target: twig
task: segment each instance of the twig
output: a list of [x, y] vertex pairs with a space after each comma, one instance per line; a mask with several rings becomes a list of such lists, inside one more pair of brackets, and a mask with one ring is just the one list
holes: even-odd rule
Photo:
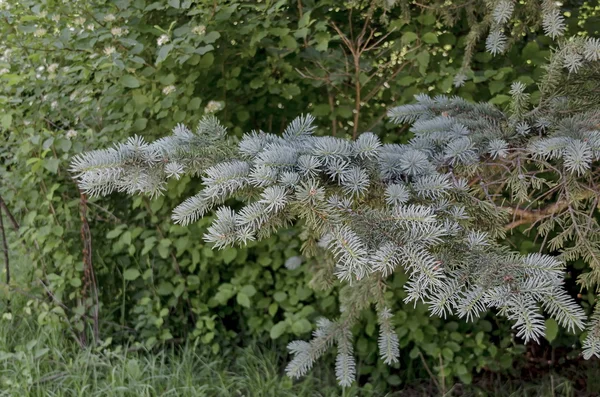
[[328, 89], [328, 100], [330, 108], [331, 113], [333, 117], [332, 118], [332, 135], [336, 137], [337, 129], [337, 119], [335, 115], [335, 103], [334, 98], [332, 93]]
[[87, 198], [85, 194], [80, 193], [80, 217], [82, 222], [80, 231], [83, 244], [83, 250], [82, 250], [84, 266], [84, 275], [85, 279], [82, 294], [85, 302], [86, 290], [89, 285], [91, 290], [94, 301], [94, 307], [92, 312], [94, 339], [96, 343], [99, 339], [99, 302], [97, 285], [92, 260], [92, 243], [90, 230], [87, 218]]
[[434, 383], [438, 390], [442, 390], [442, 389], [437, 378], [435, 377], [429, 368], [421, 352], [419, 350], [419, 355], [423, 364], [431, 379]]
[[18, 231], [19, 227], [18, 223], [6, 205], [1, 195], [0, 197], [0, 208], [3, 209], [11, 223], [15, 231]]
[[0, 207], [0, 230], [2, 241], [4, 256], [4, 260], [6, 272], [6, 283], [9, 289], [9, 294], [7, 302], [7, 305], [10, 309], [10, 302], [11, 304], [10, 295], [10, 273], [9, 254], [8, 247], [4, 225], [3, 220], [2, 210]]
[[[552, 216], [569, 208], [572, 203], [567, 200], [560, 200], [544, 208], [533, 210], [528, 210], [519, 208], [507, 207], [499, 207], [502, 209], [508, 210], [515, 218], [519, 217], [519, 219], [514, 219], [512, 222], [505, 226], [505, 230], [510, 230], [524, 224], [534, 223], [549, 216]], [[588, 192], [582, 199], [590, 198], [588, 197], [592, 194]]]
[[439, 359], [441, 371], [441, 376], [442, 386], [441, 393], [442, 395], [446, 395], [445, 378], [444, 368], [442, 356], [443, 355], [439, 354]]

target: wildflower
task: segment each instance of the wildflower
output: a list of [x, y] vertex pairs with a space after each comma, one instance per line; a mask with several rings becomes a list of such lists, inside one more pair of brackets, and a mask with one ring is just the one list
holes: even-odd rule
[[111, 22], [116, 20], [116, 19], [115, 15], [111, 14], [106, 14], [104, 17], [104, 21], [107, 22]]
[[162, 91], [164, 95], [168, 95], [176, 90], [176, 87], [173, 85], [169, 85], [165, 87], [164, 87]]
[[95, 28], [93, 24], [88, 24], [86, 28], [88, 29], [86, 30], [93, 31], [94, 31]]
[[60, 15], [58, 14], [54, 14], [51, 19], [53, 20], [51, 21], [58, 22], [60, 21]]
[[78, 134], [76, 130], [70, 129], [70, 131], [69, 129], [65, 135], [66, 138], [69, 139], [76, 137]]
[[111, 46], [106, 46], [103, 51], [106, 56], [110, 56], [116, 52], [116, 51], [115, 47]]
[[159, 46], [161, 46], [165, 44], [170, 41], [169, 37], [165, 34], [162, 34], [157, 40], [158, 47]]
[[47, 69], [49, 73], [55, 73], [59, 65], [57, 64], [59, 63], [53, 63], [49, 65]]
[[83, 26], [85, 22], [85, 18], [81, 17], [78, 17], [73, 20], [74, 25], [79, 26]]
[[206, 26], [204, 25], [197, 25], [199, 26], [195, 26], [192, 30], [193, 33], [197, 35], [201, 35], [205, 34], [206, 30]]

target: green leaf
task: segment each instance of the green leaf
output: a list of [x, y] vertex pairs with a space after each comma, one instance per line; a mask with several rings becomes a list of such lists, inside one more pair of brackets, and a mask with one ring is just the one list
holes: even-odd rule
[[281, 45], [282, 47], [287, 49], [294, 50], [297, 48], [297, 41], [292, 36], [288, 35], [281, 37]]
[[436, 18], [435, 15], [428, 13], [424, 14], [423, 14], [418, 17], [417, 18], [418, 21], [424, 25], [432, 25], [436, 22]]
[[255, 287], [252, 285], [245, 285], [240, 291], [249, 297], [251, 297], [255, 295], [257, 291]]
[[271, 339], [276, 339], [280, 337], [287, 330], [288, 326], [288, 325], [285, 321], [281, 321], [273, 326], [270, 331], [270, 335]]
[[212, 53], [208, 53], [203, 56], [202, 56], [198, 65], [200, 68], [204, 68], [204, 69], [208, 68], [213, 64], [214, 60], [214, 56]]
[[49, 158], [44, 160], [44, 168], [45, 168], [52, 173], [55, 174], [58, 172], [58, 167], [60, 162], [59, 159], [53, 158]]
[[295, 334], [299, 335], [305, 333], [306, 333], [312, 330], [312, 326], [310, 322], [306, 319], [304, 318], [295, 322], [292, 326], [292, 330]]
[[428, 32], [423, 35], [422, 39], [424, 42], [429, 44], [438, 43], [438, 38], [436, 34], [432, 32]]
[[397, 80], [397, 83], [402, 86], [408, 86], [416, 81], [416, 80], [413, 76], [407, 75], [408, 76], [404, 76]]
[[315, 47], [316, 50], [322, 52], [327, 51], [328, 47], [328, 44], [331, 38], [329, 34], [325, 32], [320, 32], [315, 35], [315, 39], [317, 43]]
[[[207, 44], [211, 44], [213, 43], [221, 37], [220, 33], [216, 31], [211, 31], [204, 36], [203, 41]], [[206, 52], [208, 51], [203, 51]]]
[[464, 375], [468, 373], [468, 371], [465, 365], [463, 364], [455, 364], [454, 366], [454, 370], [457, 375]]
[[121, 78], [120, 82], [122, 86], [129, 88], [137, 88], [141, 85], [139, 81], [135, 76], [131, 75], [125, 75]]
[[144, 118], [140, 118], [136, 120], [132, 126], [132, 128], [136, 131], [140, 131], [145, 130], [147, 125], [148, 119]]
[[339, 106], [336, 110], [337, 115], [343, 118], [351, 118], [353, 114], [352, 109], [350, 106]]
[[321, 104], [314, 106], [313, 110], [311, 113], [315, 116], [319, 117], [320, 116], [325, 116], [329, 114], [330, 112], [330, 106], [327, 104]]
[[273, 299], [277, 302], [281, 302], [284, 301], [287, 297], [287, 293], [280, 291], [278, 291], [273, 295]]
[[156, 291], [159, 295], [168, 295], [172, 294], [174, 290], [174, 285], [169, 282], [162, 282], [158, 287]]
[[277, 312], [278, 308], [279, 307], [277, 303], [271, 303], [268, 308], [268, 312], [271, 317], [274, 317]]
[[60, 138], [55, 141], [54, 144], [56, 148], [66, 152], [71, 148], [72, 144], [71, 140], [64, 138]]
[[136, 269], [132, 268], [131, 269], [127, 269], [123, 274], [124, 279], [128, 281], [132, 281], [136, 279], [140, 276], [140, 272]]
[[4, 114], [0, 119], [0, 125], [5, 129], [9, 129], [12, 123], [12, 116], [9, 112], [8, 114]]
[[430, 55], [428, 51], [422, 51], [416, 56], [417, 62], [419, 65], [419, 71], [423, 74], [425, 73], [425, 69], [426, 69], [429, 63], [430, 57]]
[[403, 44], [407, 44], [412, 42], [418, 39], [418, 35], [416, 33], [412, 32], [407, 32], [405, 33], [404, 33], [401, 39], [401, 41]]
[[495, 94], [502, 91], [505, 87], [506, 86], [505, 82], [501, 81], [494, 81], [490, 82], [488, 86], [489, 86], [490, 94], [494, 95]]
[[198, 110], [200, 107], [202, 101], [201, 98], [196, 97], [196, 98], [191, 99], [187, 106], [188, 110]]
[[500, 105], [509, 102], [511, 99], [511, 97], [507, 95], [497, 95], [489, 101], [491, 104]]
[[225, 264], [229, 264], [236, 258], [237, 254], [237, 249], [233, 247], [228, 247], [222, 251], [221, 255]]
[[166, 44], [161, 47], [158, 53], [158, 55], [155, 64], [157, 65], [163, 62], [168, 56], [170, 52], [173, 48], [173, 44]]
[[459, 375], [459, 380], [460, 378], [461, 382], [467, 385], [471, 384], [472, 382], [472, 374], [470, 373], [467, 373]]
[[250, 302], [250, 298], [246, 294], [242, 292], [238, 292], [237, 296], [236, 294], [236, 299], [237, 303], [244, 307], [249, 308], [251, 303]]
[[[214, 50], [214, 46], [210, 44], [206, 45], [201, 47], [199, 47], [194, 51], [196, 54], [203, 55], [209, 52], [210, 51]], [[195, 60], [195, 63], [191, 62], [191, 63], [196, 64], [198, 63], [199, 59]]]
[[161, 258], [166, 259], [169, 255], [169, 247], [168, 247], [164, 245], [158, 245], [157, 249], [159, 254]]
[[106, 238], [111, 239], [113, 239], [117, 237], [122, 233], [123, 229], [119, 228], [109, 231], [106, 235]]
[[70, 279], [70, 285], [76, 288], [80, 287], [82, 284], [81, 280], [78, 278], [74, 278]]
[[549, 341], [547, 342], [552, 342], [557, 336], [559, 328], [557, 323], [555, 319], [551, 318], [547, 318], [545, 322], [545, 338]]

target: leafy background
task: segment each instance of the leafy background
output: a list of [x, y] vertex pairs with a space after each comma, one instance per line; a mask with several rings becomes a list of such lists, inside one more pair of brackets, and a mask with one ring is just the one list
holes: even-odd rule
[[[399, 10], [373, 9], [357, 2], [317, 1], [170, 0], [166, 2], [135, 0], [61, 2], [24, 0], [0, 2], [0, 134], [0, 195], [20, 226], [14, 233], [5, 216], [14, 276], [10, 284], [0, 284], [3, 303], [17, 294], [28, 298], [21, 315], [33, 317], [40, 326], [60, 324], [83, 345], [94, 343], [94, 323], [98, 326], [97, 336], [106, 344], [128, 343], [153, 348], [195, 340], [213, 355], [259, 340], [282, 348], [289, 339], [308, 336], [317, 317], [338, 313], [337, 288], [324, 291], [310, 289], [311, 263], [291, 271], [283, 264], [299, 253], [300, 242], [295, 229], [245, 247], [214, 251], [201, 240], [209, 218], [185, 228], [170, 222], [170, 210], [190, 193], [199, 190], [199, 180], [187, 178], [171, 183], [165, 196], [154, 199], [116, 194], [107, 199], [84, 201], [69, 173], [69, 160], [76, 154], [89, 149], [106, 147], [136, 133], [150, 140], [167, 134], [178, 122], [193, 126], [206, 113], [214, 113], [235, 136], [254, 129], [276, 132], [297, 115], [308, 112], [316, 116], [320, 133], [351, 137], [357, 131], [373, 131], [387, 142], [406, 141], [409, 133], [387, 123], [383, 117], [388, 106], [410, 102], [416, 93], [450, 93], [503, 106], [509, 99], [508, 90], [513, 81], [533, 83], [542, 73], [551, 40], [531, 32], [501, 57], [493, 57], [478, 45], [466, 85], [453, 88], [453, 78], [460, 68], [470, 25], [460, 18], [451, 28], [445, 25], [427, 8], [412, 7], [409, 20]], [[527, 349], [511, 336], [510, 326], [494, 315], [472, 323], [430, 317], [424, 307], [403, 305], [402, 276], [397, 274], [388, 292], [398, 299], [393, 311], [402, 350], [401, 363], [391, 368], [376, 361], [376, 314], [366, 311], [355, 333], [361, 383], [399, 385], [432, 372], [448, 381], [472, 382], [474, 375], [496, 371], [510, 372]], [[365, 25], [382, 39], [376, 48], [363, 49], [357, 58], [345, 39], [353, 40]], [[595, 18], [581, 19], [591, 7], [576, 3], [567, 14], [570, 30], [593, 30]], [[81, 229], [88, 222], [99, 311], [95, 314], [95, 297], [86, 266]], [[577, 343], [577, 336], [558, 334], [556, 324], [547, 324], [549, 343], [539, 355]], [[516, 229], [509, 242], [525, 252], [537, 249], [531, 238]]]

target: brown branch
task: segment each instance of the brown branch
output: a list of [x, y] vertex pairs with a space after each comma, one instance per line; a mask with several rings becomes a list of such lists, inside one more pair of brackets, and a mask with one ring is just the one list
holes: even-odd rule
[[6, 205], [1, 195], [0, 198], [0, 209], [3, 209], [5, 213], [10, 221], [12, 225], [14, 230], [17, 231], [19, 230], [19, 225], [17, 221], [14, 217], [11, 212]]
[[82, 252], [84, 265], [84, 280], [82, 294], [85, 303], [86, 291], [89, 286], [90, 288], [91, 294], [94, 300], [94, 307], [92, 312], [94, 339], [96, 343], [99, 339], [99, 304], [98, 291], [96, 279], [92, 261], [92, 243], [90, 230], [88, 221], [87, 220], [87, 196], [80, 192], [80, 217], [82, 222], [80, 231], [83, 244], [83, 248]]
[[355, 104], [353, 112], [354, 113], [353, 122], [353, 129], [352, 138], [356, 139], [358, 132], [358, 127], [360, 115], [361, 99], [361, 89], [360, 74], [361, 70], [360, 65], [360, 61], [362, 53], [361, 47], [363, 38], [366, 31], [369, 20], [368, 16], [360, 34], [355, 42], [351, 41], [333, 21], [332, 26], [352, 55], [354, 70], [354, 84], [355, 96], [354, 100]]
[[[558, 200], [558, 201], [543, 208], [531, 210], [524, 209], [516, 207], [499, 207], [508, 211], [513, 215], [513, 221], [505, 226], [505, 230], [510, 230], [524, 224], [534, 224], [543, 219], [561, 212], [570, 208], [572, 201], [570, 200]], [[586, 199], [592, 197], [592, 192], [589, 191], [579, 199]]]
[[328, 89], [328, 100], [332, 117], [332, 135], [336, 137], [337, 127], [337, 119], [335, 115], [335, 103], [333, 94]]
[[[303, 9], [302, 0], [297, 0], [297, 4], [299, 15], [299, 20], [303, 18], [304, 12], [303, 14]], [[304, 41], [304, 46], [305, 48], [308, 47], [308, 41], [305, 34]]]

